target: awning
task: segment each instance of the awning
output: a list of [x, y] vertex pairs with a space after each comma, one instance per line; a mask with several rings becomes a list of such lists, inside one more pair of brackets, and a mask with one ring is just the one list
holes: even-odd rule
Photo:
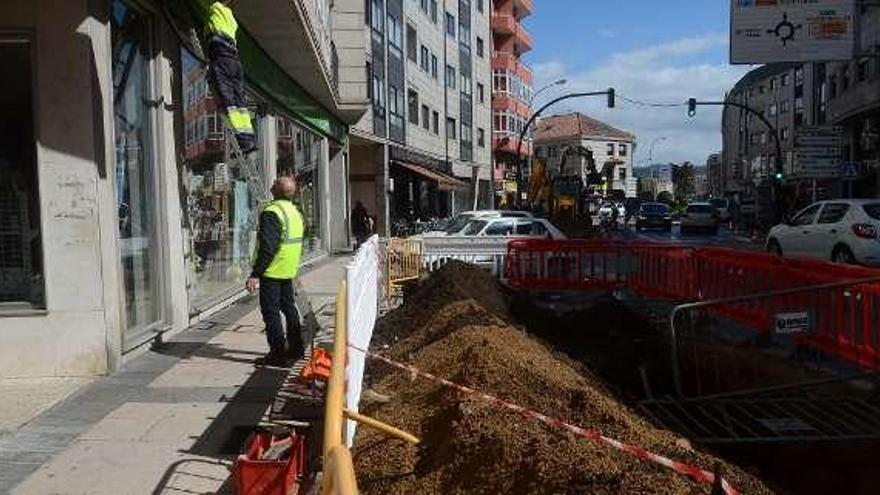
[[429, 180], [437, 182], [439, 190], [469, 189], [470, 185], [463, 181], [445, 174], [427, 168], [419, 165], [399, 161], [395, 161], [396, 164]]

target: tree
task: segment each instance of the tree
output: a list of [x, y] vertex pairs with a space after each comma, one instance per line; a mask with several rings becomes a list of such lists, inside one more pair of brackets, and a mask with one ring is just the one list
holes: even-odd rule
[[671, 194], [667, 191], [661, 191], [657, 196], [657, 202], [665, 203], [666, 204], [671, 206], [672, 205], [674, 200], [672, 194]]
[[691, 199], [695, 193], [695, 171], [692, 162], [685, 162], [681, 165], [672, 165], [672, 177], [675, 196], [676, 200], [685, 202]]

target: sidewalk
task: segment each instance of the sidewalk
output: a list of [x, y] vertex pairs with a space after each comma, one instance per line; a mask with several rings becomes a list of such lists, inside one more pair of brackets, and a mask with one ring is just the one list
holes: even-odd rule
[[[10, 434], [0, 436], [0, 493], [31, 495], [48, 494], [170, 494], [231, 493], [229, 469], [246, 436], [263, 419], [290, 370], [275, 368], [255, 368], [252, 361], [266, 352], [265, 336], [255, 298], [251, 297], [185, 331], [163, 345], [131, 360], [120, 372], [93, 381]], [[349, 257], [337, 257], [326, 260], [301, 276], [299, 280], [315, 314], [305, 322], [311, 331], [317, 331], [316, 341], [329, 341], [334, 310], [334, 297]]]

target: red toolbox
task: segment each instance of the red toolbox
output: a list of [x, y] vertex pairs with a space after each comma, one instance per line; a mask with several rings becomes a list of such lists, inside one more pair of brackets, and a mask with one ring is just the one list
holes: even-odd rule
[[[233, 482], [236, 495], [287, 495], [296, 494], [299, 489], [299, 478], [305, 474], [305, 438], [294, 431], [284, 435], [276, 435], [268, 432], [258, 431], [251, 435], [246, 442], [244, 452], [236, 460], [233, 467]], [[278, 459], [271, 459], [266, 456], [278, 451], [287, 452]]]

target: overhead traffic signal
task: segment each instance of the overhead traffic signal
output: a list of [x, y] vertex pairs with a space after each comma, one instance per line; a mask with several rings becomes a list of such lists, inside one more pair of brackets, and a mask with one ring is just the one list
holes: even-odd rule
[[615, 108], [615, 89], [613, 88], [609, 88], [607, 93], [608, 101], [608, 108]]
[[690, 98], [688, 101], [688, 115], [691, 117], [695, 116], [696, 113], [697, 101], [695, 98]]

